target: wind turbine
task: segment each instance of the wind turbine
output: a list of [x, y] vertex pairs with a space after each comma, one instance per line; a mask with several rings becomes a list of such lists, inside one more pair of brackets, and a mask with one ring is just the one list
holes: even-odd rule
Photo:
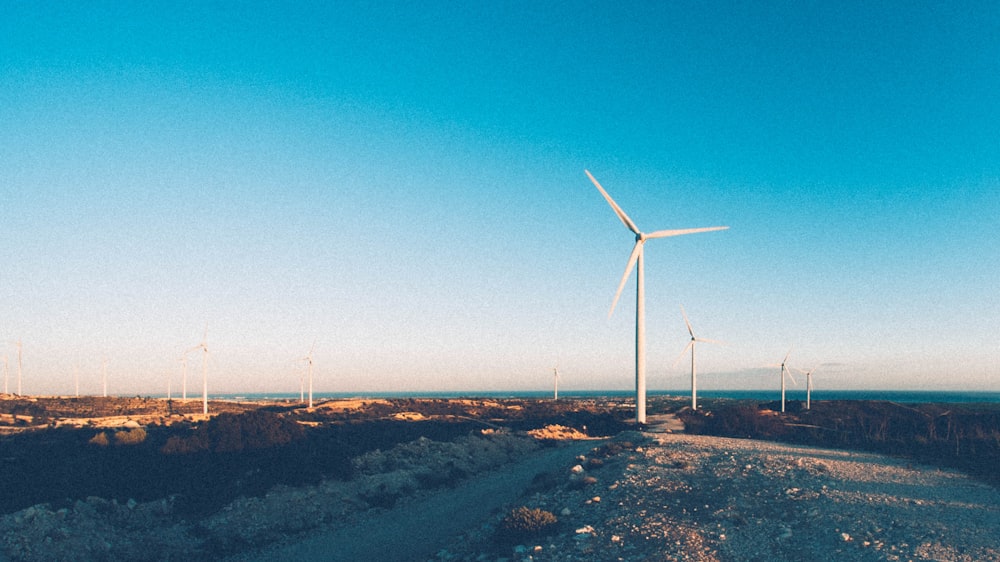
[[107, 388], [107, 370], [106, 368], [109, 360], [105, 357], [102, 361], [102, 379], [103, 393], [103, 397], [108, 397]]
[[[313, 359], [312, 357], [316, 341], [315, 338], [308, 355], [300, 359], [302, 361], [306, 361], [308, 364], [308, 385], [309, 391], [308, 408], [313, 408]], [[300, 385], [300, 394], [301, 392], [301, 383]]]
[[22, 341], [20, 339], [16, 342], [18, 357], [17, 356], [18, 363], [17, 391], [18, 396], [22, 396]]
[[800, 373], [804, 374], [806, 377], [807, 402], [806, 407], [807, 410], [811, 409], [811, 394], [812, 384], [811, 379], [812, 375], [816, 369], [814, 367], [813, 369], [805, 370], [798, 369]]
[[182, 400], [186, 402], [187, 398], [186, 393], [187, 364], [186, 362], [187, 352], [185, 352], [180, 359], [180, 361], [182, 364]]
[[[202, 369], [203, 373], [203, 414], [208, 414], [207, 383], [207, 362], [209, 352], [207, 346], [207, 324], [205, 330], [201, 343], [188, 350], [185, 354], [201, 349], [203, 353]], [[186, 362], [185, 364], [185, 377], [186, 375]], [[185, 400], [186, 398], [186, 388], [185, 390]]]
[[553, 379], [554, 385], [554, 400], [558, 400], [558, 384], [559, 376], [557, 367], [554, 367], [553, 370], [554, 375]]
[[697, 410], [697, 394], [696, 373], [695, 352], [696, 344], [700, 342], [720, 344], [723, 342], [705, 338], [699, 338], [694, 335], [692, 327], [682, 305], [680, 308], [690, 335], [690, 341], [674, 362], [674, 366], [677, 364], [690, 347], [691, 353], [691, 378], [692, 400], [692, 410]]
[[608, 314], [609, 318], [613, 312], [633, 268], [637, 268], [636, 317], [636, 420], [638, 424], [644, 424], [646, 420], [645, 342], [644, 279], [643, 255], [644, 243], [650, 239], [729, 229], [728, 226], [656, 231], [648, 234], [642, 232], [589, 172], [585, 170], [586, 174], [607, 201], [623, 224], [635, 235], [635, 244], [630, 255], [627, 265]]
[[771, 367], [780, 367], [781, 389], [781, 412], [785, 413], [785, 396], [786, 392], [785, 375], [787, 372], [788, 377], [792, 380], [793, 384], [796, 384], [790, 370], [787, 366], [787, 361], [791, 351], [791, 347], [788, 352], [780, 364], [781, 365], [768, 365]]
[[74, 374], [75, 392], [75, 396], [79, 398], [79, 372], [78, 361], [74, 361]]

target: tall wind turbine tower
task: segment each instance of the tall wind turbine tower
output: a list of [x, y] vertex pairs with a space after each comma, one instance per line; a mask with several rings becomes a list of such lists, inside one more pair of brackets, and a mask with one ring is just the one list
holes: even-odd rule
[[646, 420], [645, 342], [644, 279], [643, 254], [645, 242], [650, 239], [729, 229], [728, 226], [709, 227], [689, 229], [656, 231], [648, 234], [642, 232], [589, 172], [585, 170], [586, 174], [612, 208], [620, 220], [635, 236], [635, 242], [622, 278], [609, 311], [609, 318], [613, 312], [633, 268], [637, 268], [636, 305], [636, 359], [635, 363], [636, 383], [636, 420], [638, 424], [644, 424]]
[[554, 400], [558, 400], [558, 383], [559, 379], [558, 368], [554, 366], [553, 371], [554, 375], [553, 379], [554, 385]]
[[697, 386], [696, 373], [695, 352], [696, 344], [700, 342], [721, 344], [722, 342], [705, 338], [699, 338], [694, 335], [693, 330], [683, 306], [680, 307], [690, 336], [690, 341], [675, 361], [673, 365], [676, 365], [688, 350], [691, 349], [691, 384], [692, 400], [691, 404], [692, 410], [697, 410]]
[[[202, 341], [196, 346], [188, 350], [187, 353], [201, 349], [203, 353], [202, 369], [203, 375], [203, 414], [208, 414], [207, 383], [207, 362], [209, 352], [207, 346], [207, 324]], [[185, 376], [186, 374], [186, 362], [185, 364]], [[185, 399], [186, 397], [186, 388], [185, 390]]]

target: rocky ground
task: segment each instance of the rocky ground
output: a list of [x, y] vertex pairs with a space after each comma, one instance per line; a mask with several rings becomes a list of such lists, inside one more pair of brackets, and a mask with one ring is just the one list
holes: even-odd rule
[[553, 530], [509, 546], [496, 541], [502, 513], [441, 548], [434, 560], [633, 561], [660, 560], [730, 561], [819, 560], [898, 560], [981, 561], [1000, 560], [1000, 490], [955, 472], [910, 465], [903, 461], [878, 455], [802, 447], [751, 440], [672, 434], [624, 434], [609, 444], [598, 447], [551, 474], [544, 489], [532, 491], [519, 500], [527, 507], [544, 509], [560, 517]]

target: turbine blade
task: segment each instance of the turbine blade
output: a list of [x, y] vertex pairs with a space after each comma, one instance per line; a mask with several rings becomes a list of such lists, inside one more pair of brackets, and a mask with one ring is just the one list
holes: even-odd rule
[[792, 353], [792, 348], [790, 348], [788, 352], [784, 358], [782, 362], [782, 366], [783, 365], [787, 362], [788, 356], [789, 358], [791, 351]]
[[688, 229], [662, 230], [645, 235], [646, 238], [662, 238], [697, 233], [716, 231], [728, 229], [728, 226], [717, 226], [715, 227], [696, 228]]
[[693, 333], [693, 330], [685, 311], [682, 304], [681, 304], [680, 308], [690, 335], [691, 335], [692, 339], [696, 339]]
[[786, 368], [785, 371], [787, 373], [793, 384], [797, 386], [797, 382], [792, 374], [790, 369]]
[[642, 240], [637, 240], [630, 255], [630, 257], [624, 273], [622, 277], [610, 309], [608, 315], [609, 319], [612, 314], [616, 306], [625, 285], [637, 261], [639, 256], [642, 252], [643, 244]]
[[671, 366], [672, 370], [686, 354], [689, 349], [694, 345], [694, 341], [689, 341], [689, 342], [675, 360]]
[[639, 236], [640, 232], [637, 227], [627, 215], [617, 204], [587, 169], [585, 171], [586, 174], [604, 197], [612, 208], [616, 214], [626, 227], [630, 229], [635, 234]]

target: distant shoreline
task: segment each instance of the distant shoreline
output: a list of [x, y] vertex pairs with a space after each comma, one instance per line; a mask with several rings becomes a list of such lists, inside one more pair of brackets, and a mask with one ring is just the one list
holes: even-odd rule
[[[904, 403], [1000, 403], [1000, 391], [922, 391], [900, 390], [813, 390], [812, 401], [837, 400], [857, 400], [888, 401]], [[404, 392], [326, 392], [313, 394], [313, 401], [337, 399], [450, 399], [473, 398], [512, 399], [541, 399], [552, 398], [553, 392], [549, 391], [426, 391]], [[780, 392], [771, 390], [707, 390], [698, 392], [699, 399], [721, 399], [767, 401], [780, 400]], [[261, 392], [257, 393], [226, 393], [209, 395], [209, 400], [238, 401], [287, 401], [296, 402], [301, 399], [298, 393]], [[560, 390], [559, 399], [634, 398], [634, 391], [614, 390], [578, 391]], [[690, 391], [674, 390], [670, 391], [650, 391], [647, 395], [650, 399], [661, 398], [690, 398]], [[806, 390], [788, 390], [786, 394], [786, 401], [806, 401]], [[200, 396], [189, 396], [187, 401], [200, 400]], [[148, 395], [153, 398], [166, 398], [166, 395]], [[176, 396], [172, 396], [172, 400], [181, 400]]]
[[[917, 390], [813, 390], [811, 401], [885, 401], [916, 404], [929, 403], [951, 403], [972, 404], [977, 403], [1000, 404], [1000, 391]], [[529, 391], [480, 391], [314, 392], [313, 397], [314, 402], [327, 400], [362, 399], [552, 399], [552, 390], [533, 390]], [[277, 402], [286, 403], [301, 402], [299, 393], [260, 392], [256, 393], [209, 393], [209, 401], [242, 402]], [[780, 399], [780, 392], [772, 390], [705, 390], [698, 393], [699, 400], [713, 400], [720, 399], [768, 402]], [[622, 390], [600, 390], [588, 391], [560, 390], [559, 395], [560, 400], [581, 400], [607, 398], [627, 400], [634, 397], [634, 391]], [[25, 399], [40, 398], [45, 399], [100, 398], [91, 394], [76, 396], [72, 395], [28, 394], [22, 396], [3, 394], [6, 399]], [[690, 399], [690, 391], [674, 390], [670, 391], [651, 391], [646, 395], [650, 399]], [[106, 398], [136, 398], [167, 399], [167, 394], [112, 394]], [[786, 390], [786, 401], [806, 401], [805, 390]], [[201, 395], [188, 394], [187, 402], [201, 401]], [[173, 394], [169, 399], [179, 402], [183, 399]]]

